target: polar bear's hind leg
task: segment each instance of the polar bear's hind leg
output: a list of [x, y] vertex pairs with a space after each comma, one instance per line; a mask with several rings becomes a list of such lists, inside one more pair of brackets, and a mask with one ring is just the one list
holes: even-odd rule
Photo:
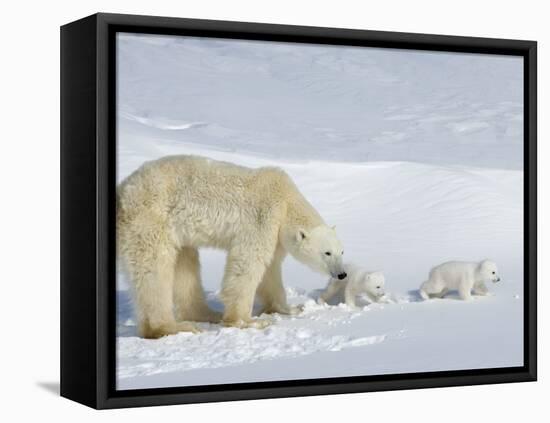
[[328, 285], [323, 292], [319, 295], [318, 303], [324, 304], [331, 300], [334, 296], [340, 292], [346, 283], [343, 281], [331, 278]]
[[174, 299], [176, 319], [179, 321], [193, 321], [220, 322], [222, 315], [210, 309], [206, 303], [205, 295], [202, 286], [200, 275], [200, 266], [198, 249], [185, 247], [179, 250], [177, 254], [176, 260], [174, 280]]
[[422, 299], [427, 300], [433, 297], [441, 298], [447, 294], [448, 290], [445, 285], [441, 280], [434, 280], [430, 278], [430, 279], [422, 284], [420, 288], [419, 293]]
[[420, 286], [419, 293], [421, 297], [423, 300], [427, 300], [430, 299], [430, 294], [432, 293], [431, 286], [432, 285], [430, 280], [426, 281]]
[[263, 306], [260, 314], [267, 314], [276, 313], [288, 315], [292, 315], [297, 314], [303, 310], [303, 307], [297, 306], [290, 306], [287, 301], [286, 293], [282, 281], [282, 271], [281, 267], [284, 256], [282, 251], [279, 246], [276, 252], [273, 260], [266, 270], [259, 286], [258, 285], [257, 293], [262, 302]]
[[[145, 338], [157, 338], [182, 331], [199, 332], [198, 328], [190, 322], [176, 322], [173, 311], [173, 288], [175, 265], [175, 250], [166, 244], [158, 243], [153, 247], [149, 247], [142, 250], [127, 250], [125, 255], [128, 263], [127, 267], [134, 285], [134, 290], [138, 322], [138, 329], [141, 336]], [[139, 246], [147, 245], [158, 238], [145, 239], [142, 233], [140, 241], [133, 244]]]
[[424, 300], [428, 300], [430, 298], [428, 293], [421, 287], [419, 291], [419, 293], [420, 297]]

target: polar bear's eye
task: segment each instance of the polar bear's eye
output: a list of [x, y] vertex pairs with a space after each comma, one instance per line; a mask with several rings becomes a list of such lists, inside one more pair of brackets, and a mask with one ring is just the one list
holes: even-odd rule
[[493, 271], [492, 274], [495, 274], [497, 272]]
[[376, 286], [376, 289], [380, 289], [380, 286]]
[[331, 253], [329, 252], [325, 252], [325, 255], [330, 256], [331, 256]]

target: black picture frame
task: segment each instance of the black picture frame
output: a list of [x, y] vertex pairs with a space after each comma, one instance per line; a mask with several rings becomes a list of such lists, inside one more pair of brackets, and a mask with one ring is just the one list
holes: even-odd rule
[[[537, 267], [536, 259], [537, 239], [536, 157], [537, 121], [537, 42], [512, 40], [295, 26], [98, 13], [61, 27], [61, 396], [98, 409], [313, 395], [531, 381], [537, 378], [537, 323], [536, 319]], [[244, 39], [458, 52], [482, 53], [521, 56], [524, 60], [524, 353], [524, 365], [519, 367], [300, 380], [122, 391], [115, 391], [115, 218], [115, 115], [116, 89], [115, 34], [120, 31], [153, 34], [188, 35]]]

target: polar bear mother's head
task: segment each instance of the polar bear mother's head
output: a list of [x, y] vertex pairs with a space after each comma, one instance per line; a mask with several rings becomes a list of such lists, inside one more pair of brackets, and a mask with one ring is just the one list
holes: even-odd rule
[[299, 227], [288, 228], [283, 232], [282, 242], [284, 247], [294, 258], [310, 267], [311, 269], [331, 276], [335, 278], [342, 279], [346, 277], [342, 261], [342, 256], [344, 252], [342, 244], [337, 237], [334, 227], [322, 224], [311, 229], [307, 229]]

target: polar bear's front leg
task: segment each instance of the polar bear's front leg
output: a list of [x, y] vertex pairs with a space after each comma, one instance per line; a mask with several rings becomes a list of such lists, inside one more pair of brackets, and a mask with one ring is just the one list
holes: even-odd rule
[[483, 296], [488, 295], [488, 290], [484, 282], [478, 282], [474, 284], [473, 290], [473, 294], [476, 295]]
[[225, 308], [223, 316], [222, 323], [227, 326], [233, 326], [243, 328], [249, 327], [262, 328], [268, 326], [271, 322], [266, 320], [256, 319], [252, 319], [252, 309], [256, 291], [263, 277], [266, 270], [266, 263], [270, 262], [267, 258], [257, 254], [258, 250], [251, 248], [256, 254], [245, 253], [243, 248], [239, 248], [230, 250], [227, 260], [222, 288], [220, 296]]

